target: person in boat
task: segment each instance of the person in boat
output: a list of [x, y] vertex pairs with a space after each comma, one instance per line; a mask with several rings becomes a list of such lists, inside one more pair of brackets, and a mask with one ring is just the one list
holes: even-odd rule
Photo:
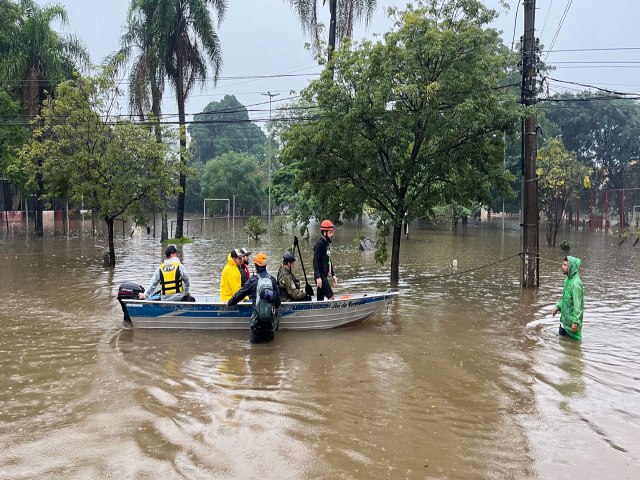
[[145, 292], [139, 294], [138, 298], [142, 300], [151, 296], [157, 291], [158, 286], [160, 286], [160, 299], [164, 301], [192, 301], [193, 297], [189, 296], [190, 280], [185, 268], [181, 263], [178, 257], [178, 249], [173, 245], [169, 245], [165, 251], [165, 260], [155, 271], [152, 277], [149, 285]]
[[566, 256], [562, 264], [562, 272], [566, 277], [562, 297], [560, 301], [555, 305], [552, 314], [554, 317], [559, 311], [561, 315], [560, 318], [559, 335], [566, 336], [578, 340], [582, 340], [581, 334], [583, 321], [584, 301], [583, 299], [584, 295], [582, 282], [579, 276], [578, 270], [581, 264], [581, 259], [570, 256]]
[[220, 286], [220, 300], [224, 302], [228, 301], [242, 286], [241, 268], [243, 255], [239, 249], [233, 249], [227, 256], [227, 263], [223, 268], [221, 275]]
[[278, 272], [277, 277], [281, 295], [283, 301], [310, 301], [313, 294], [313, 290], [311, 286], [307, 284], [304, 290], [300, 288], [300, 282], [293, 273], [293, 267], [296, 260], [295, 256], [290, 251], [286, 251], [283, 256], [283, 263]]
[[334, 294], [328, 279], [331, 278], [335, 287], [337, 283], [336, 273], [333, 267], [331, 260], [330, 244], [334, 233], [334, 224], [329, 220], [323, 220], [320, 226], [321, 237], [317, 242], [314, 247], [313, 266], [314, 264], [314, 277], [317, 288], [317, 300], [321, 301], [325, 299], [333, 300]]
[[268, 259], [266, 254], [260, 252], [254, 256], [254, 262], [256, 274], [252, 275], [246, 284], [228, 300], [227, 305], [231, 306], [235, 305], [248, 294], [252, 301], [253, 309], [250, 324], [251, 330], [250, 339], [251, 343], [260, 343], [272, 340], [275, 336], [275, 332], [277, 328], [277, 309], [281, 303], [281, 298], [280, 291], [277, 280], [273, 276], [269, 275], [266, 268]]
[[242, 256], [242, 260], [241, 264], [238, 268], [240, 272], [241, 276], [241, 287], [247, 282], [251, 275], [248, 264], [249, 264], [249, 258], [251, 253], [252, 252], [245, 248], [239, 248], [239, 252]]

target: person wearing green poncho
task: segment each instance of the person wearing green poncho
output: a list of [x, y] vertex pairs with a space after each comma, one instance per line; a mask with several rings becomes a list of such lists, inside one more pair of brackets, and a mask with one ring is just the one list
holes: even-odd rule
[[583, 297], [584, 295], [582, 282], [578, 274], [578, 270], [581, 264], [581, 260], [576, 257], [569, 256], [564, 259], [562, 266], [563, 274], [567, 276], [564, 286], [563, 294], [561, 299], [554, 308], [552, 313], [554, 317], [558, 311], [561, 313], [560, 320], [559, 334], [568, 336], [574, 339], [582, 340], [581, 333], [582, 329], [584, 305]]

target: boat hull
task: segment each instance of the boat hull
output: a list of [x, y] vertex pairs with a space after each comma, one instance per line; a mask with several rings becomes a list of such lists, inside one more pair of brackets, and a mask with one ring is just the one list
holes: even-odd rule
[[[211, 330], [248, 330], [253, 306], [249, 302], [230, 307], [223, 303], [214, 301], [212, 297], [196, 297], [196, 302], [170, 302], [147, 300], [121, 300], [134, 329], [188, 329]], [[363, 322], [391, 303], [397, 292], [350, 295], [327, 301], [283, 302], [279, 309], [279, 329], [304, 330], [330, 329], [358, 324]]]

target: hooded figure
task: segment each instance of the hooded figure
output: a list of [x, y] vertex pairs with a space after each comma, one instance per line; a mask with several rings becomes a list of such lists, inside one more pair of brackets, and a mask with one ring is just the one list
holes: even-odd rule
[[[563, 335], [562, 330], [570, 337], [578, 340], [582, 340], [581, 330], [582, 329], [584, 304], [583, 299], [583, 285], [578, 273], [579, 268], [581, 264], [581, 260], [577, 257], [567, 256], [563, 264], [563, 272], [567, 275], [561, 300], [557, 304], [554, 309], [553, 316], [559, 311], [561, 315], [560, 319], [561, 323], [560, 330], [560, 334]], [[575, 323], [576, 327], [575, 332], [573, 327]]]
[[222, 270], [220, 284], [220, 300], [224, 302], [228, 301], [242, 286], [241, 274], [239, 268], [242, 262], [242, 256], [237, 248], [229, 253], [227, 256], [227, 263]]

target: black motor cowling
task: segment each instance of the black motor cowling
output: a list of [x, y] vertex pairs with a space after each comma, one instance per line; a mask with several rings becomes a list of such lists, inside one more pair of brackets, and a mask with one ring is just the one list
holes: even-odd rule
[[124, 316], [124, 322], [130, 325], [131, 320], [123, 303], [122, 304], [122, 300], [138, 299], [139, 293], [144, 293], [144, 288], [140, 285], [135, 283], [129, 282], [125, 282], [119, 286], [117, 298], [122, 308]]

